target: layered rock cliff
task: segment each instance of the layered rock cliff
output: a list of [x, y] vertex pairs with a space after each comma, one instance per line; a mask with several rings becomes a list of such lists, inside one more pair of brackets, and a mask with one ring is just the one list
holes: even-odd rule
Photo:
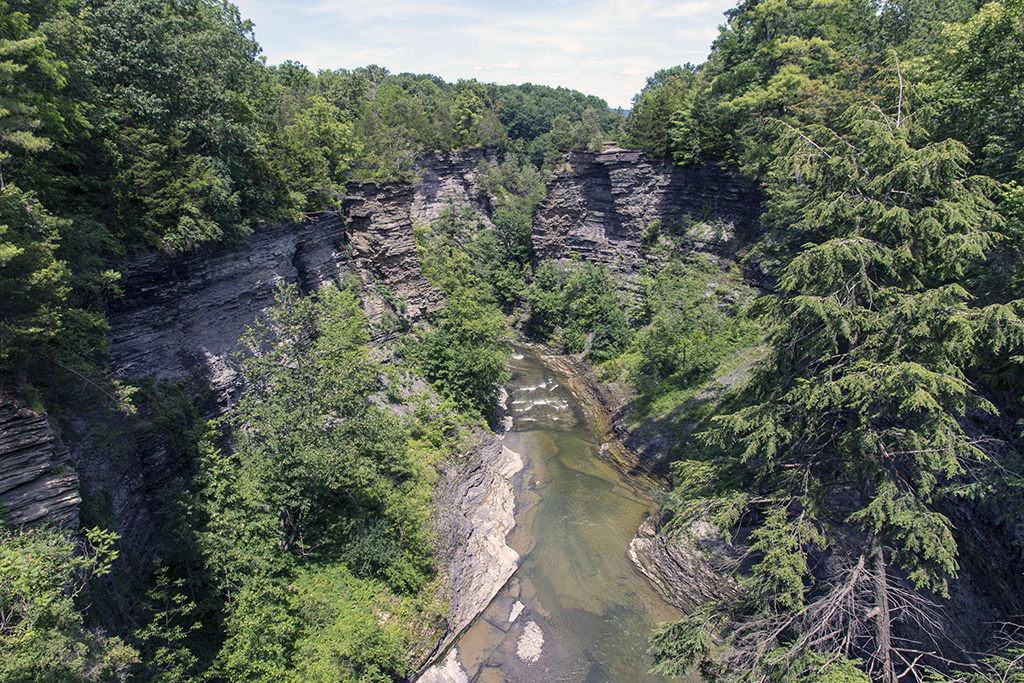
[[[352, 277], [362, 285], [365, 309], [380, 336], [398, 324], [407, 324], [442, 306], [442, 293], [427, 282], [420, 268], [413, 235], [414, 225], [434, 221], [449, 202], [467, 204], [486, 214], [489, 200], [477, 190], [475, 170], [482, 159], [493, 156], [493, 151], [472, 149], [422, 159], [416, 183], [353, 183], [339, 211], [311, 215], [306, 220], [262, 227], [243, 243], [178, 257], [155, 253], [129, 259], [123, 264], [128, 273], [123, 296], [108, 304], [110, 368], [116, 377], [174, 382], [201, 405], [202, 417], [216, 417], [236, 401], [241, 390], [238, 341], [248, 327], [272, 305], [279, 285], [292, 285], [305, 292]], [[74, 460], [82, 475], [82, 490], [96, 518], [119, 533], [126, 556], [144, 566], [160, 547], [161, 489], [186, 474], [185, 462], [166, 443], [141, 432], [114, 411], [98, 408], [71, 421], [68, 438]]]
[[346, 276], [357, 278], [363, 284], [366, 309], [372, 323], [379, 323], [389, 313], [410, 322], [442, 306], [442, 296], [421, 274], [412, 227], [435, 220], [449, 202], [470, 205], [483, 214], [489, 205], [477, 188], [475, 170], [480, 161], [494, 152], [474, 149], [424, 158], [419, 169], [420, 179], [413, 183], [354, 183], [339, 212], [325, 212], [300, 221], [261, 228], [242, 244], [175, 258], [155, 253], [126, 262], [129, 274], [122, 297], [110, 303], [110, 364], [116, 373], [131, 377], [171, 378], [189, 376], [211, 387], [220, 409], [229, 404], [238, 387], [235, 353], [244, 330], [273, 303], [277, 286], [290, 283], [306, 293], [330, 282], [340, 283]]
[[46, 418], [26, 409], [21, 409], [10, 403], [0, 403], [0, 512], [5, 520], [13, 524], [31, 525], [45, 523], [73, 528], [78, 526], [78, 505], [81, 501], [78, 490], [78, 476], [71, 463], [70, 453], [54, 432]]
[[759, 233], [760, 195], [756, 185], [744, 180], [736, 173], [717, 165], [683, 167], [646, 160], [642, 152], [610, 148], [601, 153], [570, 153], [557, 169], [548, 186], [547, 196], [538, 209], [533, 231], [533, 240], [538, 257], [562, 259], [575, 255], [606, 266], [621, 277], [628, 286], [636, 282], [646, 260], [643, 247], [645, 234], [653, 223], [660, 221], [663, 230], [682, 230], [699, 223], [709, 223], [713, 229], [689, 233], [695, 248], [726, 258], [734, 258], [741, 247]]
[[[423, 159], [416, 183], [354, 183], [339, 212], [324, 212], [304, 221], [263, 227], [242, 244], [174, 258], [154, 253], [125, 262], [129, 274], [122, 297], [109, 303], [111, 365], [116, 373], [131, 377], [170, 378], [188, 376], [208, 384], [222, 407], [237, 389], [236, 364], [232, 356], [247, 325], [271, 305], [279, 284], [294, 284], [303, 292], [353, 276], [363, 284], [368, 315], [377, 324], [389, 313], [412, 321], [441, 306], [441, 294], [421, 275], [412, 227], [434, 221], [449, 203], [469, 205], [487, 221], [492, 205], [476, 183], [476, 166], [493, 151], [473, 149]], [[718, 166], [684, 168], [646, 161], [641, 153], [615, 149], [598, 154], [572, 152], [556, 173], [535, 219], [533, 238], [540, 258], [561, 258], [576, 254], [630, 276], [640, 273], [643, 235], [650, 223], [690, 223], [706, 219], [720, 223], [722, 230], [706, 239], [702, 247], [731, 255], [743, 237], [759, 231], [757, 188]]]

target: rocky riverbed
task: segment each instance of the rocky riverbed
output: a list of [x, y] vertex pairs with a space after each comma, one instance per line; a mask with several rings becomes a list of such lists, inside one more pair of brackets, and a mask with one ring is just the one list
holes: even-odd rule
[[[657, 621], [679, 617], [679, 613], [659, 597], [627, 558], [627, 549], [637, 527], [653, 509], [653, 502], [622, 475], [621, 468], [606, 461], [613, 449], [605, 439], [603, 423], [593, 418], [600, 412], [589, 395], [575, 387], [579, 377], [568, 360], [533, 348], [515, 356], [508, 411], [499, 420], [509, 431], [502, 437], [503, 450], [521, 454], [522, 470], [511, 477], [515, 500], [515, 525], [504, 540], [521, 557], [521, 565], [456, 642], [419, 680], [426, 683], [465, 683], [469, 681], [660, 681], [646, 673], [651, 663], [644, 657], [651, 629]], [[498, 463], [503, 459], [494, 446], [488, 453]], [[484, 529], [495, 529], [494, 523], [478, 517]], [[490, 501], [475, 495], [486, 513]], [[466, 572], [480, 572], [479, 566], [466, 566]]]

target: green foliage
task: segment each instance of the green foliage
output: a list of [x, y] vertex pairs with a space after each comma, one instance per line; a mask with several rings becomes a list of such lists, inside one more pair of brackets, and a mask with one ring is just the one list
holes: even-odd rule
[[368, 323], [352, 292], [327, 286], [313, 297], [299, 300], [293, 290], [283, 289], [267, 323], [258, 321], [243, 340], [250, 356], [243, 362], [248, 391], [233, 415], [234, 452], [229, 455], [207, 446], [202, 474], [210, 523], [207, 542], [211, 561], [229, 576], [249, 577], [257, 571], [270, 578], [296, 559], [343, 552], [346, 544], [361, 544], [363, 536], [381, 518], [404, 540], [392, 554], [392, 564], [403, 563], [392, 576], [389, 564], [368, 565], [368, 574], [391, 580], [394, 590], [417, 590], [430, 568], [429, 548], [414, 507], [421, 503], [415, 466], [406, 447], [407, 428], [394, 414], [366, 400], [376, 389], [380, 370], [367, 356]]
[[507, 340], [510, 335], [508, 323], [495, 304], [491, 286], [481, 278], [477, 268], [484, 264], [472, 259], [464, 248], [475, 248], [474, 238], [482, 226], [469, 208], [459, 209], [453, 205], [447, 208], [432, 226], [418, 228], [416, 233], [417, 245], [424, 273], [431, 282], [445, 292], [445, 307], [434, 316], [431, 328], [421, 332], [420, 361], [425, 375], [442, 395], [452, 400], [460, 409], [486, 416], [492, 412], [498, 389], [509, 379], [507, 363], [510, 352]]
[[[193, 491], [183, 509], [183, 532], [194, 539], [179, 560], [191, 567], [184, 577], [165, 571], [150, 598], [151, 623], [136, 635], [144, 644], [148, 674], [154, 680], [173, 680], [204, 675], [231, 680], [394, 680], [408, 671], [410, 627], [433, 614], [418, 598], [434, 574], [429, 516], [433, 457], [444, 446], [426, 443], [418, 431], [413, 443], [410, 423], [385, 407], [380, 396], [386, 371], [368, 356], [369, 324], [353, 291], [329, 286], [303, 299], [291, 288], [280, 288], [276, 306], [254, 324], [242, 340], [247, 393], [225, 421], [214, 423], [199, 445]], [[223, 428], [230, 427], [230, 448], [224, 441]], [[203, 581], [211, 583], [217, 595], [209, 596]], [[394, 391], [387, 400], [404, 400]], [[203, 652], [212, 642], [215, 653]]]
[[46, 47], [46, 36], [32, 25], [29, 14], [12, 10], [7, 2], [1, 2], [0, 7], [0, 110], [0, 191], [4, 185], [3, 175], [4, 167], [12, 162], [18, 153], [37, 153], [51, 148], [51, 141], [35, 132], [41, 127], [39, 107], [47, 105], [46, 88], [39, 86], [44, 82], [59, 85], [63, 78], [62, 65]]
[[881, 3], [878, 15], [878, 28], [883, 39], [889, 45], [898, 46], [904, 54], [926, 54], [931, 51], [947, 23], [962, 22], [971, 17], [983, 3], [972, 0], [896, 0]]
[[167, 566], [158, 563], [155, 572], [154, 584], [147, 594], [147, 602], [152, 608], [152, 613], [147, 624], [133, 634], [136, 640], [142, 644], [141, 653], [148, 680], [158, 683], [190, 680], [200, 669], [200, 661], [192, 649], [198, 649], [189, 640], [203, 636], [202, 625], [196, 618], [199, 610], [195, 601], [195, 588], [187, 578], [172, 578]]
[[820, 122], [840, 113], [865, 85], [864, 72], [878, 64], [872, 36], [877, 35], [875, 5], [857, 0], [825, 0], [809, 3], [776, 2], [743, 2], [726, 12], [727, 23], [721, 27], [708, 62], [699, 66], [676, 67], [658, 72], [634, 101], [629, 141], [656, 156], [672, 158], [678, 163], [724, 160], [741, 165], [749, 174], [762, 174], [771, 160], [773, 133], [765, 124], [774, 117], [796, 125]]
[[614, 138], [622, 123], [622, 118], [617, 114], [608, 110], [605, 102], [597, 97], [584, 95], [567, 89], [528, 84], [514, 86], [497, 86], [499, 118], [506, 129], [509, 139], [529, 143], [530, 160], [537, 166], [541, 160], [536, 154], [543, 155], [558, 117], [563, 116], [571, 125], [583, 121], [585, 113], [589, 110], [597, 115], [597, 122], [603, 134]]
[[778, 608], [793, 610], [803, 607], [805, 584], [810, 575], [807, 559], [807, 549], [822, 544], [822, 537], [813, 527], [802, 519], [792, 522], [785, 508], [775, 507], [766, 512], [763, 524], [751, 533], [750, 551], [761, 558], [751, 569], [748, 588], [756, 602]]
[[396, 598], [379, 584], [354, 578], [345, 565], [328, 564], [299, 571], [290, 584], [255, 579], [247, 584], [235, 602], [228, 628], [232, 634], [225, 646], [219, 674], [231, 680], [282, 681], [323, 681], [389, 683], [407, 673], [407, 652], [410, 633], [402, 626], [411, 618], [412, 604]]
[[411, 633], [402, 624], [408, 622], [411, 605], [406, 601], [397, 600], [378, 584], [353, 578], [342, 566], [303, 572], [295, 583], [293, 603], [304, 632], [296, 641], [295, 672], [291, 675], [297, 681], [389, 683], [408, 673], [407, 652]]
[[550, 165], [550, 154], [557, 151], [572, 150], [597, 151], [601, 149], [604, 136], [601, 128], [600, 115], [597, 109], [587, 108], [583, 113], [579, 121], [573, 122], [567, 115], [559, 115], [553, 120], [550, 135], [548, 165]]
[[[950, 143], [913, 148], [905, 120], [869, 112], [854, 115], [851, 138], [817, 138], [821, 156], [814, 167], [801, 160], [808, 182], [776, 200], [781, 211], [795, 211], [799, 226], [828, 226], [791, 261], [780, 280], [790, 294], [782, 303], [776, 346], [780, 368], [805, 368], [815, 373], [786, 387], [786, 401], [829, 416], [828, 422], [801, 419], [802, 428], [780, 432], [780, 447], [801, 432], [805, 436], [827, 428], [849, 460], [863, 458], [865, 483], [872, 499], [854, 518], [903, 549], [903, 560], [920, 583], [943, 589], [942, 574], [955, 571], [955, 550], [945, 517], [927, 508], [942, 479], [959, 475], [966, 462], [987, 457], [962, 430], [955, 418], [970, 409], [991, 410], [991, 406], [973, 392], [964, 375], [975, 348], [986, 344], [985, 320], [999, 309], [968, 310], [969, 294], [955, 282], [994, 242], [983, 226], [999, 224], [981, 185], [965, 177], [963, 147]], [[903, 474], [898, 485], [890, 479], [897, 462], [917, 473], [909, 492]], [[852, 172], [863, 178], [855, 194], [840, 179]], [[1012, 313], [1004, 321], [1013, 338], [1020, 333], [1020, 321]], [[809, 191], [822, 194], [797, 210]], [[922, 531], [923, 538], [908, 534], [914, 526]], [[759, 433], [742, 426], [739, 433]], [[794, 349], [790, 339], [803, 339]], [[803, 139], [793, 144], [806, 150]], [[818, 333], [807, 333], [824, 322]]]
[[[720, 363], [741, 345], [748, 342], [755, 328], [743, 311], [744, 288], [733, 280], [733, 276], [705, 257], [683, 258], [677, 251], [665, 267], [654, 275], [646, 274], [641, 280], [641, 305], [637, 316], [640, 326], [630, 346], [636, 360], [630, 364], [629, 375], [640, 396], [642, 405], [650, 405], [660, 397], [673, 391], [699, 385], [713, 373]], [[736, 301], [727, 306], [720, 298], [731, 289], [735, 288]]]
[[[872, 679], [861, 670], [862, 661], [841, 656], [832, 655], [828, 656], [812, 652], [807, 652], [773, 669], [767, 679], [773, 683], [869, 683]], [[783, 655], [786, 653], [778, 652], [771, 655]]]
[[[726, 621], [723, 614], [715, 610], [713, 606], [705, 605], [679, 621], [660, 624], [654, 632], [650, 654], [654, 656], [655, 662], [651, 672], [669, 676], [682, 676], [692, 671], [699, 671], [704, 680], [720, 680], [729, 674], [714, 663], [713, 657], [723, 649], [721, 642]], [[813, 652], [805, 652], [794, 658], [781, 650], [766, 653], [766, 660], [775, 663], [761, 671], [752, 672], [738, 680], [749, 681], [769, 681], [773, 683], [867, 683], [871, 680], [860, 668], [860, 661], [841, 655], [826, 656]]]
[[205, 243], [239, 239], [249, 234], [255, 218], [273, 216], [281, 207], [281, 183], [269, 163], [265, 143], [268, 121], [259, 119], [255, 105], [263, 95], [265, 80], [256, 57], [259, 48], [251, 36], [251, 22], [242, 21], [235, 6], [210, 0], [181, 6], [150, 0], [118, 0], [104, 4], [89, 16], [95, 39], [90, 59], [100, 102], [107, 109], [106, 148], [109, 176], [100, 180], [113, 188], [122, 240], [175, 252], [187, 251]]
[[229, 680], [279, 681], [288, 679], [296, 640], [301, 632], [301, 625], [290, 602], [286, 584], [281, 580], [254, 576], [238, 587], [232, 597], [231, 609], [225, 625], [227, 636], [215, 672]]
[[53, 216], [30, 194], [8, 184], [0, 193], [0, 348], [0, 376], [6, 384], [37, 385], [61, 376], [64, 366], [89, 366], [104, 344], [105, 322], [101, 316], [75, 307], [71, 289], [71, 276], [66, 264], [56, 257], [61, 227], [68, 223]]
[[0, 676], [6, 681], [43, 683], [128, 680], [129, 670], [139, 654], [119, 639], [85, 629], [83, 615], [75, 601], [89, 579], [107, 573], [117, 554], [113, 547], [118, 537], [101, 529], [86, 530], [80, 540], [63, 531], [49, 529], [17, 530], [0, 523]]
[[341, 200], [346, 176], [352, 159], [359, 151], [353, 128], [342, 111], [318, 95], [308, 98], [303, 108], [296, 113], [292, 122], [285, 126], [280, 137], [279, 163], [298, 207], [304, 210], [319, 210], [329, 206], [337, 206]]
[[536, 334], [552, 341], [557, 333], [567, 353], [581, 353], [586, 351], [591, 358], [599, 362], [615, 358], [625, 349], [632, 335], [624, 304], [611, 276], [605, 268], [587, 261], [574, 260], [567, 263], [543, 260], [537, 267], [533, 281], [527, 289], [526, 297], [531, 309], [527, 327]]
[[481, 189], [497, 199], [499, 208], [529, 216], [533, 215], [537, 206], [546, 194], [546, 186], [541, 172], [531, 163], [520, 157], [508, 156], [505, 160], [497, 164], [485, 159], [478, 165], [477, 172]]
[[[769, 655], [770, 639], [752, 644], [755, 630], [744, 623], [794, 623], [817, 608], [805, 602], [812, 593], [808, 560], [845, 523], [860, 526], [876, 575], [884, 577], [886, 552], [905, 569], [916, 585], [942, 594], [958, 567], [953, 525], [936, 504], [959, 488], [963, 475], [982, 476], [990, 453], [964, 428], [964, 416], [995, 411], [967, 379], [975, 363], [991, 354], [1021, 346], [1024, 327], [1015, 304], [976, 305], [964, 284], [998, 240], [1001, 221], [990, 199], [992, 184], [966, 175], [967, 151], [955, 140], [928, 144], [901, 101], [888, 112], [874, 106], [851, 108], [837, 129], [814, 126], [801, 129], [779, 121], [780, 153], [771, 176], [769, 217], [793, 236], [791, 255], [779, 271], [779, 292], [758, 304], [772, 323], [768, 355], [747, 387], [700, 437], [702, 448], [685, 469], [703, 480], [681, 492], [693, 511], [714, 509], [742, 494], [752, 531], [750, 551], [758, 560], [744, 584], [746, 612], [733, 614], [748, 654], [731, 657], [732, 676], [809, 656], [832, 654], [800, 641], [799, 629], [774, 631], [785, 656]], [[860, 501], [851, 509], [836, 509], [834, 493], [853, 489]], [[829, 579], [834, 586], [860, 580], [861, 570], [853, 567]], [[890, 646], [876, 632], [876, 653]]]
[[642, 149], [655, 158], [671, 158], [673, 150], [673, 117], [687, 106], [698, 71], [698, 67], [688, 64], [661, 70], [649, 77], [643, 90], [635, 96], [629, 122], [629, 132], [623, 143], [628, 146]]
[[505, 308], [509, 308], [524, 296], [529, 265], [534, 257], [532, 238], [532, 225], [529, 215], [520, 209], [502, 206], [492, 216], [494, 228], [479, 231], [475, 242], [467, 247], [476, 261], [481, 278], [490, 285], [495, 297]]
[[650, 654], [655, 658], [652, 672], [668, 676], [681, 676], [694, 669], [704, 662], [715, 649], [714, 641], [723, 624], [722, 616], [709, 606], [701, 606], [679, 621], [659, 624], [652, 635]]
[[469, 146], [507, 148], [534, 167], [540, 166], [549, 152], [560, 146], [592, 147], [593, 141], [618, 131], [622, 118], [609, 111], [605, 101], [561, 88], [529, 85], [499, 86], [465, 79], [452, 84], [430, 75], [393, 74], [378, 65], [352, 70], [321, 71], [316, 77], [300, 64], [290, 63], [273, 69], [279, 87], [278, 120], [287, 121], [314, 96], [320, 96], [350, 118], [355, 132], [355, 152], [352, 163], [352, 177], [363, 180], [405, 180], [413, 178], [416, 157], [426, 152], [451, 150]]
[[[1022, 114], [1024, 110], [1024, 89], [1018, 76], [1019, 56], [1024, 48], [1024, 5], [1012, 1], [987, 3], [964, 23], [947, 25], [938, 44], [938, 58], [923, 76], [928, 83], [929, 99], [935, 102], [936, 109], [931, 114], [940, 135], [954, 137], [967, 145], [980, 171], [1000, 181], [1024, 181], [1024, 132]], [[963, 16], [956, 21], [964, 21], [968, 17]]]
[[507, 340], [510, 331], [504, 317], [496, 307], [481, 299], [481, 289], [463, 286], [456, 289], [446, 297], [446, 304], [435, 320], [435, 328], [424, 337], [425, 358], [423, 367], [426, 375], [436, 386], [441, 394], [454, 400], [461, 409], [475, 411], [485, 416], [493, 409], [498, 390], [509, 378], [507, 363], [510, 352]]

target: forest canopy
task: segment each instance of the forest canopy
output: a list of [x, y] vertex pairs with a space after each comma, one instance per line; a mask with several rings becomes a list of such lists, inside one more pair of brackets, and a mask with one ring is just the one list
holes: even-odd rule
[[[635, 100], [626, 142], [678, 163], [728, 162], [758, 180], [767, 193], [762, 220], [772, 231], [753, 246], [745, 261], [772, 276], [772, 290], [753, 307], [766, 333], [762, 356], [750, 377], [711, 411], [672, 467], [676, 484], [667, 507], [677, 529], [708, 519], [744, 546], [749, 569], [736, 573], [739, 594], [710, 604], [658, 632], [653, 649], [661, 671], [675, 673], [698, 667], [716, 680], [920, 680], [956, 664], [973, 668], [978, 681], [1020, 675], [1013, 654], [981, 664], [933, 615], [962, 568], [963, 504], [1015, 509], [1020, 473], [1020, 355], [1022, 341], [1020, 176], [1024, 169], [1024, 134], [1017, 126], [1024, 90], [1004, 74], [1018, 72], [1024, 7], [1020, 2], [781, 2], [741, 2], [729, 12], [707, 62], [658, 71]], [[979, 434], [979, 423], [1000, 424], [1000, 437]]]

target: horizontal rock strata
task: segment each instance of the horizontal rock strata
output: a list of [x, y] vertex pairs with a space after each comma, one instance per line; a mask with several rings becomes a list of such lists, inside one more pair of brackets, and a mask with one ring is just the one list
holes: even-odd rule
[[378, 324], [390, 307], [407, 320], [415, 320], [442, 306], [442, 293], [428, 284], [421, 271], [413, 234], [414, 225], [434, 221], [449, 203], [469, 205], [483, 212], [489, 201], [477, 190], [475, 168], [489, 153], [478, 149], [426, 157], [419, 168], [421, 179], [413, 183], [352, 183], [340, 212], [324, 212], [297, 223], [285, 223], [261, 228], [242, 244], [178, 257], [154, 254], [128, 260], [124, 265], [129, 273], [122, 297], [110, 302], [108, 309], [111, 366], [123, 376], [169, 378], [192, 375], [209, 383], [224, 406], [230, 402], [231, 393], [237, 389], [235, 352], [245, 328], [273, 304], [278, 285], [290, 283], [306, 293], [331, 282], [340, 284], [347, 275], [362, 281], [370, 321]]
[[759, 233], [760, 194], [755, 184], [746, 181], [725, 167], [713, 165], [684, 167], [646, 160], [642, 152], [627, 150], [613, 150], [597, 154], [576, 152], [570, 154], [549, 183], [547, 196], [538, 209], [533, 228], [533, 240], [538, 257], [562, 259], [576, 255], [604, 265], [620, 275], [629, 286], [638, 279], [644, 262], [643, 242], [648, 226], [660, 220], [665, 231], [673, 224], [688, 225], [705, 221], [715, 228], [690, 235], [694, 248], [724, 257], [734, 257], [741, 245]]
[[[123, 296], [108, 303], [110, 365], [117, 377], [185, 380], [207, 397], [203, 416], [216, 417], [237, 401], [241, 391], [238, 338], [273, 304], [279, 284], [295, 285], [303, 293], [353, 278], [361, 282], [366, 310], [378, 335], [387, 334], [386, 316], [401, 317], [406, 325], [443, 305], [442, 293], [428, 283], [421, 270], [414, 240], [414, 225], [434, 221], [451, 201], [484, 211], [489, 201], [476, 187], [475, 167], [494, 153], [478, 149], [428, 156], [419, 164], [420, 179], [413, 183], [352, 183], [340, 210], [311, 215], [304, 221], [264, 226], [239, 245], [221, 247], [177, 257], [154, 253], [128, 259], [123, 264], [128, 273]], [[161, 442], [124, 433], [116, 416], [98, 413], [73, 420], [68, 440], [90, 499], [100, 500], [121, 537], [126, 553], [144, 564], [160, 546], [159, 517], [161, 487], [187, 475], [187, 469]], [[106, 435], [121, 434], [117, 444], [108, 444]]]
[[45, 417], [7, 403], [0, 403], [0, 516], [9, 523], [30, 525], [43, 523], [72, 528], [78, 527], [80, 497], [78, 491], [78, 476], [71, 464], [70, 454], [54, 433]]

